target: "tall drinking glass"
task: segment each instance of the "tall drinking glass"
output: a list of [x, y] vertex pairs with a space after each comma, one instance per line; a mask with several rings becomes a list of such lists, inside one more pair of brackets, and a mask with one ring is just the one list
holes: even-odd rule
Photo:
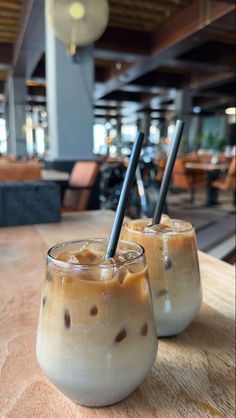
[[180, 220], [170, 219], [167, 215], [163, 215], [160, 224], [151, 227], [151, 219], [139, 219], [124, 223], [122, 234], [122, 238], [138, 243], [144, 247], [146, 256], [151, 287], [154, 310], [157, 327], [158, 336], [162, 337], [175, 335], [181, 332], [189, 325], [196, 315], [201, 305], [202, 299], [202, 294], [195, 234], [194, 229], [190, 223]]
[[42, 369], [54, 385], [69, 398], [83, 405], [90, 406], [102, 406], [115, 403], [126, 397], [139, 386], [149, 372], [156, 358], [157, 348], [157, 340], [149, 282], [144, 251], [139, 245], [120, 240], [115, 258], [107, 261], [103, 259], [108, 241], [101, 239], [61, 243], [52, 248], [48, 251], [46, 277], [43, 288], [37, 339], [37, 358]]

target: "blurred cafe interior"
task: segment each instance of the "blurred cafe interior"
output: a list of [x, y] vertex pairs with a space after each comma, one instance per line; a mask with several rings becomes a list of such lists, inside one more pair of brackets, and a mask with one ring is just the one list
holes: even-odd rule
[[0, 0], [0, 418], [183, 418], [235, 418], [235, 167], [236, 163], [235, 0]]
[[184, 119], [185, 126], [179, 152], [173, 170], [164, 210], [170, 217], [187, 220], [195, 225], [199, 249], [234, 265], [235, 225], [235, 160], [236, 156], [235, 83], [235, 0], [111, 0], [102, 3], [87, 21], [84, 17], [93, 1], [59, 1], [55, 8], [52, 1], [48, 0], [46, 10], [44, 0], [0, 0], [0, 194], [0, 222], [2, 226], [47, 222], [57, 220], [49, 209], [50, 203], [58, 202], [60, 215], [90, 210], [116, 210], [133, 142], [138, 131], [144, 132], [145, 140], [126, 212], [129, 218], [151, 217], [157, 202], [168, 153], [174, 135], [176, 119]]

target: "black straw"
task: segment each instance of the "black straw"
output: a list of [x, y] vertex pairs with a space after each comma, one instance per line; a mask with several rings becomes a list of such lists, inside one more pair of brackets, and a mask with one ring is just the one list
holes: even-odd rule
[[131, 154], [123, 185], [121, 192], [114, 222], [106, 253], [104, 258], [107, 259], [114, 257], [119, 238], [122, 225], [129, 196], [130, 190], [133, 184], [135, 173], [139, 160], [139, 158], [145, 135], [140, 131], [137, 135]]
[[179, 147], [184, 127], [184, 121], [177, 120], [175, 134], [174, 139], [172, 143], [168, 157], [161, 184], [160, 190], [159, 197], [154, 214], [152, 221], [152, 225], [159, 224], [163, 210], [167, 193], [168, 191], [170, 181], [172, 173]]

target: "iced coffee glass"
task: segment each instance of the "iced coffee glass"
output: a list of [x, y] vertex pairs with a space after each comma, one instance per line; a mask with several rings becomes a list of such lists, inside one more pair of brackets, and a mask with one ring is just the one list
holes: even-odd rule
[[48, 251], [46, 276], [43, 288], [37, 339], [37, 358], [42, 369], [54, 385], [69, 398], [83, 405], [90, 406], [103, 406], [115, 403], [126, 397], [139, 386], [151, 369], [156, 357], [157, 349], [157, 338], [148, 276], [144, 251], [139, 245], [120, 240], [115, 258], [105, 262], [103, 257], [107, 246], [106, 240], [96, 239], [61, 243]]
[[194, 229], [190, 223], [180, 220], [171, 219], [164, 214], [159, 225], [151, 226], [151, 219], [140, 219], [126, 222], [123, 227], [122, 238], [138, 243], [144, 247], [146, 256], [151, 287], [154, 310], [157, 327], [158, 336], [162, 337], [175, 335], [181, 332], [189, 325], [196, 315], [201, 305], [202, 296], [197, 249]]

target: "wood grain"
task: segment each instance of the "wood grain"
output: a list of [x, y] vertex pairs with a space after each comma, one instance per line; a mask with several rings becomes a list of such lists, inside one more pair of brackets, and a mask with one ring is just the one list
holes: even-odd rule
[[110, 232], [113, 216], [112, 212], [105, 211], [65, 215], [62, 223], [58, 224], [27, 226], [0, 229], [0, 406], [0, 418], [30, 418], [35, 417], [46, 418], [110, 418], [189, 417], [193, 418], [204, 417], [234, 417], [234, 267], [199, 252], [204, 296], [204, 302], [200, 313], [184, 333], [176, 337], [160, 340], [157, 359], [152, 372], [141, 386], [126, 400], [116, 405], [107, 408], [91, 409], [74, 404], [55, 389], [41, 371], [37, 363], [35, 353], [35, 343], [41, 288], [44, 273], [46, 252], [49, 246], [64, 240], [91, 237], [105, 236]]

